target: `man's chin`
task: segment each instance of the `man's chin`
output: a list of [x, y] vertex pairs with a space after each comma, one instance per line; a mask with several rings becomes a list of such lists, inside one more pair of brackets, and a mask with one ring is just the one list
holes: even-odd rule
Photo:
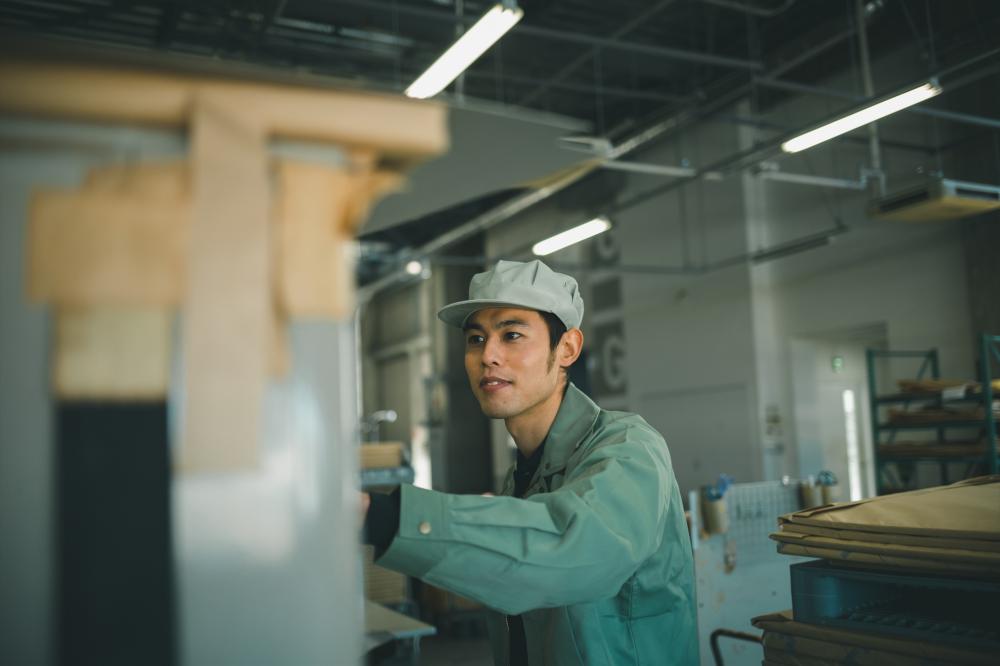
[[479, 400], [482, 412], [489, 418], [500, 419], [506, 418], [512, 415], [509, 407], [492, 403], [487, 400], [481, 399]]

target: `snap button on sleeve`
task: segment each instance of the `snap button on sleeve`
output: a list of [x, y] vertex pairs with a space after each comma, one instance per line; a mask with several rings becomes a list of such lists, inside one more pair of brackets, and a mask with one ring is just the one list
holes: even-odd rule
[[421, 534], [426, 535], [432, 531], [432, 527], [430, 523], [426, 521], [422, 521], [418, 526], [418, 530]]

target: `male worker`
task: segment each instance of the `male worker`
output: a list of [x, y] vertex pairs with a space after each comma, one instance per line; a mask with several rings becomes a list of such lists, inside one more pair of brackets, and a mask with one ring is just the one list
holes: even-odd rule
[[567, 369], [581, 354], [583, 304], [576, 281], [536, 260], [528, 263], [504, 261], [472, 278], [468, 300], [447, 305], [437, 314], [442, 321], [465, 330], [465, 365], [473, 392], [487, 417], [503, 418], [519, 452], [500, 497], [453, 495], [403, 485], [394, 495], [363, 495], [367, 537], [380, 555], [377, 563], [478, 601], [491, 608], [490, 631], [497, 666], [540, 666], [578, 664], [698, 664], [692, 557], [681, 500], [666, 444], [659, 434], [637, 415], [603, 410], [567, 380]]

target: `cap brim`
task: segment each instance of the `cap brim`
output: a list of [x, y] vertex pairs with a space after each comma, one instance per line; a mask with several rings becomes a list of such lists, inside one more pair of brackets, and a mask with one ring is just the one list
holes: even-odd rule
[[464, 327], [469, 316], [481, 309], [493, 307], [513, 307], [539, 311], [537, 307], [515, 302], [484, 299], [462, 301], [450, 304], [440, 309], [437, 314], [438, 318], [445, 323], [460, 328]]

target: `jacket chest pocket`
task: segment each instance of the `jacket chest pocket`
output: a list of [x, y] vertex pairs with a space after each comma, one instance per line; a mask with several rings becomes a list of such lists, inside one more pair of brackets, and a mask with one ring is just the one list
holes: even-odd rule
[[560, 488], [563, 484], [564, 480], [565, 468], [562, 468], [553, 472], [546, 474], [544, 473], [537, 475], [525, 493], [524, 497], [528, 497], [535, 494], [551, 492]]
[[542, 482], [546, 492], [551, 492], [558, 489], [563, 485], [565, 473], [565, 467], [542, 477]]

